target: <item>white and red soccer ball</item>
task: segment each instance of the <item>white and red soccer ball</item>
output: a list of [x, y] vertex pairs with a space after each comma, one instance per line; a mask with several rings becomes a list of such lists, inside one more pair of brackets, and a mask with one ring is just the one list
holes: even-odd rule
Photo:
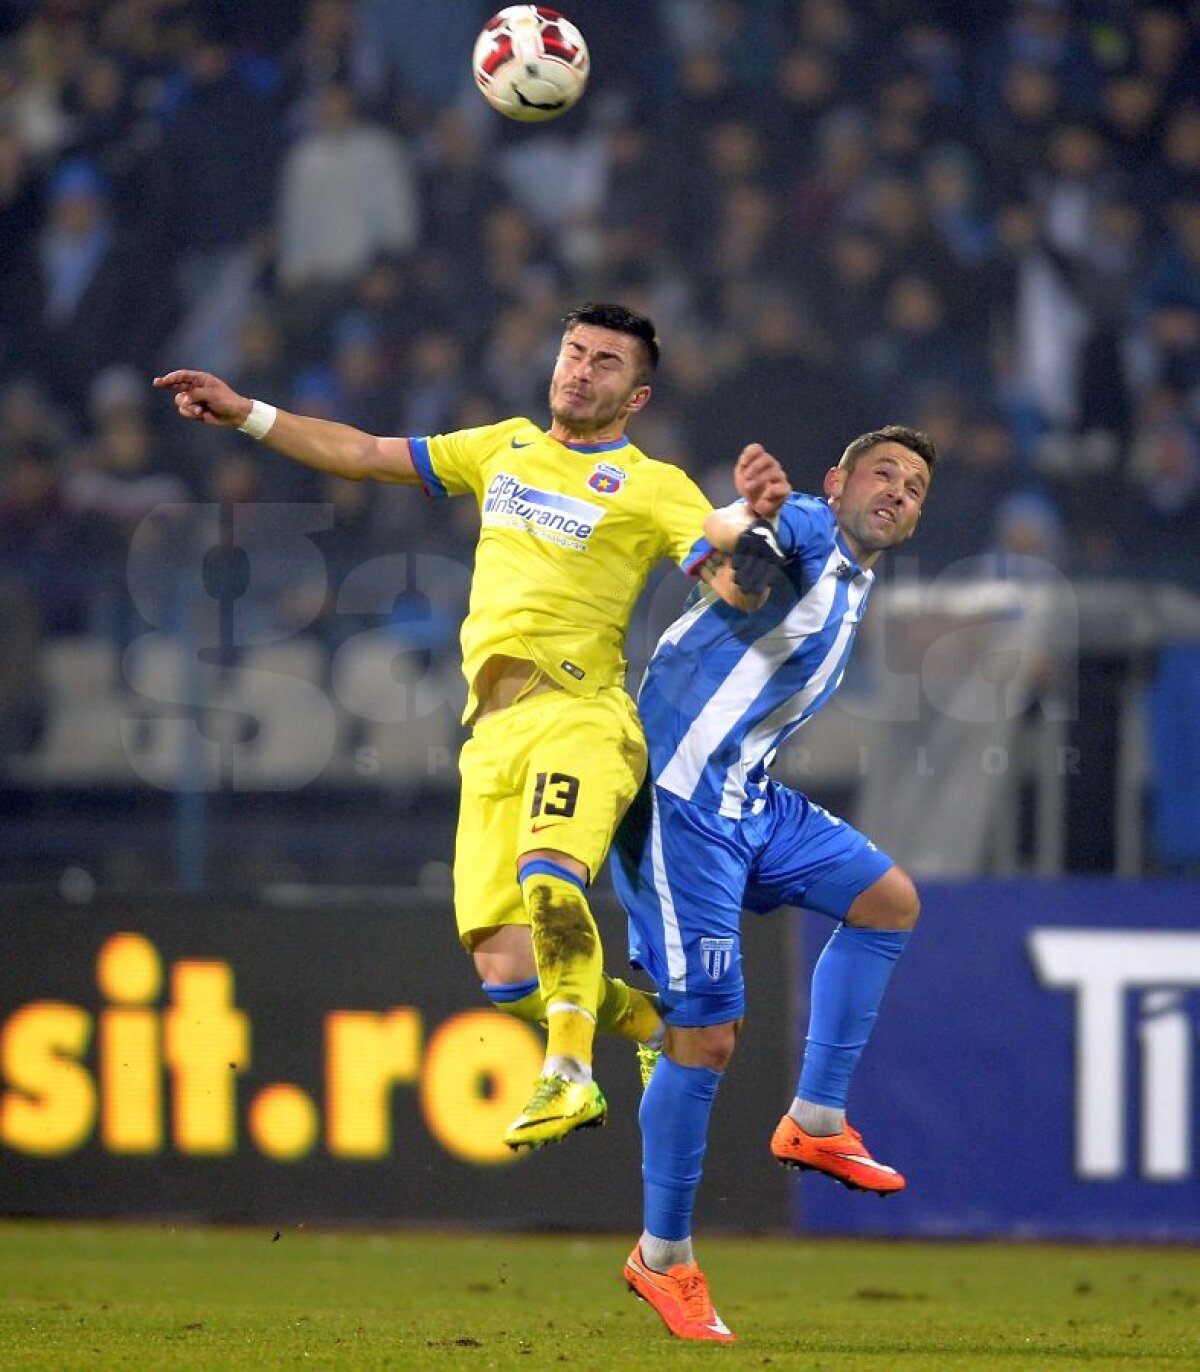
[[581, 97], [589, 75], [589, 56], [586, 42], [578, 29], [555, 10], [534, 4], [509, 5], [494, 15], [479, 34], [474, 47], [472, 64], [475, 83], [489, 104], [505, 117], [524, 122], [538, 122], [553, 119], [568, 111]]

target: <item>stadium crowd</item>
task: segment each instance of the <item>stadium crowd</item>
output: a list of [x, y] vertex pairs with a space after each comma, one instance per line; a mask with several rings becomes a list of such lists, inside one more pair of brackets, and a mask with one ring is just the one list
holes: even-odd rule
[[[993, 6], [829, 0], [605, 0], [575, 7], [594, 59], [588, 97], [562, 122], [538, 128], [500, 120], [470, 88], [468, 52], [492, 4], [429, 5], [425, 0], [108, 0], [13, 0], [0, 15], [0, 553], [9, 614], [28, 601], [43, 634], [106, 633], [125, 643], [145, 625], [128, 594], [130, 545], [168, 601], [202, 502], [331, 501], [334, 527], [316, 535], [334, 581], [375, 553], [409, 549], [471, 559], [473, 511], [431, 523], [411, 495], [326, 480], [262, 459], [241, 436], [183, 433], [148, 384], [154, 372], [185, 364], [218, 371], [244, 393], [381, 432], [422, 435], [520, 412], [540, 420], [564, 307], [584, 299], [621, 299], [656, 319], [665, 350], [653, 404], [634, 429], [644, 449], [687, 465], [714, 499], [727, 498], [730, 458], [750, 439], [764, 442], [810, 488], [853, 433], [890, 421], [926, 428], [941, 454], [933, 518], [909, 555], [927, 576], [989, 551], [1031, 553], [1074, 575], [1164, 578], [1200, 590], [1200, 5], [1163, 0], [1012, 0]], [[451, 655], [460, 604], [396, 604], [397, 630]], [[320, 609], [284, 574], [238, 588], [280, 623], [308, 624]]]

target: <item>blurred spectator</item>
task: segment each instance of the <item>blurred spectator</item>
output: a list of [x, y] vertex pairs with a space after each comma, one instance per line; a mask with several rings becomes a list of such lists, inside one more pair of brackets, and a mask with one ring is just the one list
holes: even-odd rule
[[1061, 91], [1050, 72], [1029, 60], [1014, 63], [1005, 73], [997, 109], [984, 113], [980, 126], [995, 197], [1000, 200], [1008, 199], [1022, 192], [1028, 172], [1042, 166], [1049, 133], [1060, 113], [1062, 102]]
[[596, 236], [592, 268], [610, 280], [647, 272], [664, 273], [674, 271], [674, 254], [668, 251], [670, 204], [656, 154], [655, 140], [641, 121], [621, 124], [613, 130], [609, 144], [605, 191], [592, 216], [591, 224]]
[[936, 478], [930, 494], [931, 509], [910, 549], [923, 575], [932, 576], [986, 551], [993, 512], [1022, 488], [1012, 433], [997, 412], [968, 408], [954, 390], [939, 387], [927, 393], [915, 411], [915, 422], [933, 436], [939, 456]]
[[53, 402], [38, 380], [30, 375], [12, 377], [0, 387], [0, 464], [6, 454], [30, 444], [44, 448], [57, 457], [65, 450], [72, 429], [67, 417]]
[[1065, 569], [1068, 556], [1068, 541], [1061, 516], [1053, 503], [1041, 493], [1025, 491], [1007, 497], [994, 511], [990, 541], [986, 552], [989, 574], [1006, 579], [1020, 579], [1043, 574], [1050, 568]]
[[61, 149], [67, 138], [68, 120], [61, 103], [61, 72], [55, 57], [56, 44], [43, 13], [32, 18], [24, 33], [0, 51], [0, 124], [15, 137], [22, 148], [35, 161], [47, 161]]
[[949, 254], [956, 266], [966, 272], [983, 262], [993, 249], [995, 237], [985, 202], [982, 168], [970, 150], [959, 143], [939, 143], [925, 158], [920, 168], [921, 182], [932, 228], [942, 249]]
[[283, 86], [283, 101], [288, 111], [287, 122], [291, 134], [301, 132], [325, 89], [331, 84], [352, 82], [356, 19], [356, 7], [337, 0], [306, 0], [300, 31], [287, 48], [280, 63]]
[[765, 184], [747, 182], [727, 186], [717, 193], [712, 209], [712, 219], [695, 259], [693, 271], [697, 293], [706, 306], [717, 304], [730, 286], [753, 283], [774, 274], [779, 266], [781, 204]]
[[[75, 464], [63, 483], [63, 500], [79, 523], [82, 538], [90, 550], [89, 627], [123, 647], [145, 627], [130, 602], [127, 577], [136, 575], [140, 586], [169, 596], [170, 575], [181, 529], [191, 514], [188, 488], [179, 478], [165, 471], [146, 412], [150, 394], [140, 376], [129, 368], [111, 368], [99, 374], [92, 387], [90, 413], [94, 431], [78, 451]], [[137, 532], [137, 568], [129, 565], [131, 542]], [[158, 622], [166, 621], [165, 609]]]
[[266, 399], [282, 396], [288, 384], [291, 370], [284, 349], [284, 341], [276, 317], [265, 300], [255, 302], [241, 319], [236, 337], [235, 361], [230, 376], [231, 383], [243, 394]]
[[1143, 199], [1155, 190], [1147, 181], [1148, 163], [1153, 159], [1160, 134], [1163, 113], [1162, 92], [1147, 75], [1135, 67], [1118, 70], [1107, 77], [1102, 88], [1100, 115], [1104, 129], [1114, 150], [1114, 157], [1128, 185]]
[[289, 296], [310, 302], [340, 301], [356, 276], [365, 270], [380, 252], [403, 253], [412, 249], [418, 236], [419, 209], [414, 168], [403, 142], [388, 129], [360, 119], [350, 87], [332, 82], [320, 95], [314, 107], [314, 125], [290, 148], [283, 167], [278, 214], [278, 275]]
[[1165, 383], [1149, 390], [1143, 399], [1131, 448], [1128, 497], [1122, 501], [1119, 525], [1127, 565], [1138, 575], [1199, 585], [1200, 581], [1200, 431], [1195, 416], [1188, 412], [1184, 394], [1176, 387]]
[[553, 260], [543, 250], [541, 238], [529, 216], [514, 205], [502, 201], [488, 209], [481, 223], [474, 260], [456, 264], [458, 272], [454, 285], [456, 300], [456, 323], [460, 321], [468, 343], [482, 342], [493, 322], [498, 321], [509, 307], [556, 295], [561, 274]]
[[[464, 395], [462, 346], [456, 335], [449, 330], [430, 328], [414, 337], [400, 386], [400, 430], [407, 434], [422, 435], [448, 431], [455, 427], [454, 414]], [[513, 353], [514, 370], [507, 375], [512, 377], [523, 361], [518, 353]], [[482, 370], [487, 371], [486, 358]]]
[[[481, 361], [482, 379], [508, 413], [525, 415], [540, 421], [546, 410], [545, 380], [557, 349], [558, 339], [547, 327], [548, 319], [535, 307], [514, 304], [500, 313]], [[460, 354], [456, 341], [446, 332], [431, 332], [421, 338], [411, 357], [405, 411], [406, 423], [419, 416], [446, 415], [461, 391], [456, 364]]]
[[114, 221], [105, 180], [92, 162], [74, 159], [60, 166], [50, 186], [48, 215], [32, 247], [7, 266], [4, 288], [5, 353], [8, 367], [34, 371], [64, 403], [81, 416], [91, 377], [116, 358], [146, 367], [169, 319], [170, 299], [154, 254]]
[[941, 107], [935, 100], [932, 79], [921, 67], [899, 63], [885, 73], [879, 84], [875, 101], [877, 112], [874, 131], [875, 142], [882, 159], [893, 169], [914, 172], [929, 145], [948, 139], [958, 130], [960, 123], [958, 112]]
[[866, 180], [874, 165], [869, 126], [863, 110], [843, 104], [825, 116], [819, 123], [811, 155], [803, 160], [788, 190], [789, 222], [809, 247], [815, 246], [837, 226], [859, 221], [866, 196]]
[[897, 277], [888, 288], [884, 298], [881, 330], [864, 345], [860, 366], [861, 379], [869, 395], [868, 422], [909, 422], [918, 386], [935, 382], [958, 389], [967, 400], [980, 400], [986, 388], [984, 359], [971, 340], [951, 330], [946, 298], [932, 274], [911, 271]]
[[337, 418], [369, 433], [380, 434], [394, 432], [396, 417], [395, 382], [387, 376], [380, 331], [368, 314], [350, 310], [334, 323], [331, 339], [331, 364], [337, 388]]
[[1161, 144], [1161, 162], [1152, 172], [1147, 168], [1141, 179], [1144, 196], [1158, 213], [1160, 220], [1166, 220], [1174, 203], [1200, 199], [1200, 102], [1193, 100], [1170, 109], [1166, 118]]
[[8, 263], [24, 253], [37, 228], [42, 210], [40, 198], [36, 191], [28, 151], [13, 131], [0, 125], [0, 262]]
[[932, 98], [945, 112], [953, 112], [960, 122], [965, 92], [966, 56], [961, 38], [936, 17], [936, 13], [921, 14], [918, 9], [918, 16], [901, 31], [896, 47], [902, 61], [911, 68], [924, 74], [928, 81]]
[[1165, 3], [1133, 6], [1129, 17], [1134, 59], [1140, 71], [1162, 92], [1167, 103], [1172, 104], [1200, 93], [1200, 72], [1197, 65], [1197, 35], [1190, 27], [1182, 6]]
[[80, 526], [67, 505], [48, 449], [34, 440], [12, 450], [5, 461], [3, 489], [0, 493], [0, 575], [24, 588], [36, 603], [43, 632], [49, 635], [79, 633], [87, 628], [87, 554], [82, 542]]
[[996, 93], [1015, 69], [1025, 66], [1033, 66], [1045, 72], [1070, 110], [1081, 111], [1087, 108], [1094, 90], [1095, 68], [1081, 28], [1074, 23], [1068, 0], [1011, 0], [1007, 14], [980, 48], [982, 76], [978, 89], [986, 108], [994, 105]]
[[1107, 147], [1096, 127], [1080, 118], [1056, 122], [1048, 131], [1045, 165], [1030, 168], [1026, 178], [1026, 187], [1040, 212], [1046, 243], [1055, 250], [1070, 257], [1082, 257], [1088, 254], [1100, 209], [1123, 191], [1119, 176], [1111, 164]]
[[32, 596], [20, 583], [0, 575], [0, 637], [7, 648], [0, 661], [0, 759], [28, 751], [39, 740], [47, 709], [40, 673], [41, 627], [37, 605]]
[[889, 171], [870, 181], [862, 208], [862, 222], [876, 234], [893, 274], [941, 272], [948, 277], [953, 276], [950, 260], [934, 233], [928, 204], [919, 183], [914, 176]]
[[1194, 398], [1200, 402], [1200, 200], [1176, 200], [1170, 207], [1168, 219], [1170, 231], [1165, 243], [1137, 291], [1132, 310], [1131, 359], [1135, 383], [1139, 389], [1164, 381], [1193, 392]]
[[439, 113], [425, 141], [420, 162], [421, 184], [420, 199], [422, 244], [429, 248], [435, 244], [457, 261], [468, 257], [475, 250], [478, 227], [487, 209], [504, 198], [505, 188], [496, 168], [494, 156], [477, 120], [472, 120], [462, 108], [452, 107]]
[[878, 328], [888, 263], [878, 235], [865, 228], [850, 226], [836, 231], [821, 246], [806, 275], [825, 331], [833, 341], [839, 357], [846, 359], [856, 357], [861, 346]]
[[282, 146], [281, 105], [278, 72], [272, 64], [238, 57], [233, 48], [231, 26], [216, 10], [207, 15], [203, 32], [165, 85], [158, 112], [164, 131], [154, 164], [149, 219], [158, 231], [160, 248], [175, 264], [177, 285], [184, 303], [189, 309], [218, 286], [222, 274], [235, 269], [249, 247], [270, 230], [277, 173]]
[[851, 426], [860, 422], [861, 403], [852, 378], [840, 374], [833, 365], [832, 350], [800, 303], [777, 286], [765, 288], [746, 302], [746, 352], [738, 365], [714, 383], [697, 457], [704, 466], [730, 463], [746, 442], [762, 442], [794, 473], [822, 471], [836, 460], [849, 437]]
[[771, 122], [771, 139], [775, 146], [810, 147], [821, 121], [842, 97], [841, 74], [836, 57], [828, 49], [805, 43], [797, 45], [784, 53], [776, 69], [773, 98], [767, 114]]
[[797, 35], [800, 39], [836, 56], [841, 64], [851, 70], [855, 62], [864, 56], [869, 39], [865, 31], [866, 23], [856, 15], [856, 7], [847, 0], [808, 0], [792, 7], [795, 14]]
[[429, 4], [427, 0], [357, 0], [355, 7], [357, 22], [353, 60], [356, 89], [369, 104], [385, 110], [393, 99], [410, 118], [417, 118], [419, 111], [438, 110], [461, 99], [471, 84], [469, 65], [462, 56], [471, 51], [478, 32], [495, 7], [477, 0], [467, 0], [451, 5]]

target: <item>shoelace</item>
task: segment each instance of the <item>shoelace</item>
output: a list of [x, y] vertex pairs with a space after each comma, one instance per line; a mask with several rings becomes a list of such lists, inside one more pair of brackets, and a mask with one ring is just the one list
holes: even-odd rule
[[539, 1108], [550, 1103], [561, 1094], [567, 1083], [566, 1079], [555, 1075], [541, 1078], [540, 1083], [529, 1103], [528, 1109]]
[[697, 1270], [680, 1279], [681, 1301], [689, 1317], [703, 1323], [707, 1323], [713, 1318], [711, 1305], [704, 1277]]

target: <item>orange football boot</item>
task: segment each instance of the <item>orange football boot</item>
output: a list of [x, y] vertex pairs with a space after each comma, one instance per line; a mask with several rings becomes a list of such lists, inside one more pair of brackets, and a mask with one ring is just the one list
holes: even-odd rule
[[683, 1339], [734, 1342], [735, 1337], [713, 1308], [704, 1274], [695, 1262], [674, 1266], [666, 1274], [653, 1270], [643, 1261], [639, 1243], [626, 1261], [623, 1274], [631, 1291], [653, 1307], [673, 1334]]
[[771, 1142], [771, 1152], [784, 1165], [822, 1172], [849, 1188], [885, 1195], [905, 1189], [907, 1179], [895, 1169], [875, 1160], [863, 1144], [861, 1134], [847, 1123], [841, 1133], [829, 1136], [815, 1136], [806, 1132], [786, 1113], [774, 1132]]

